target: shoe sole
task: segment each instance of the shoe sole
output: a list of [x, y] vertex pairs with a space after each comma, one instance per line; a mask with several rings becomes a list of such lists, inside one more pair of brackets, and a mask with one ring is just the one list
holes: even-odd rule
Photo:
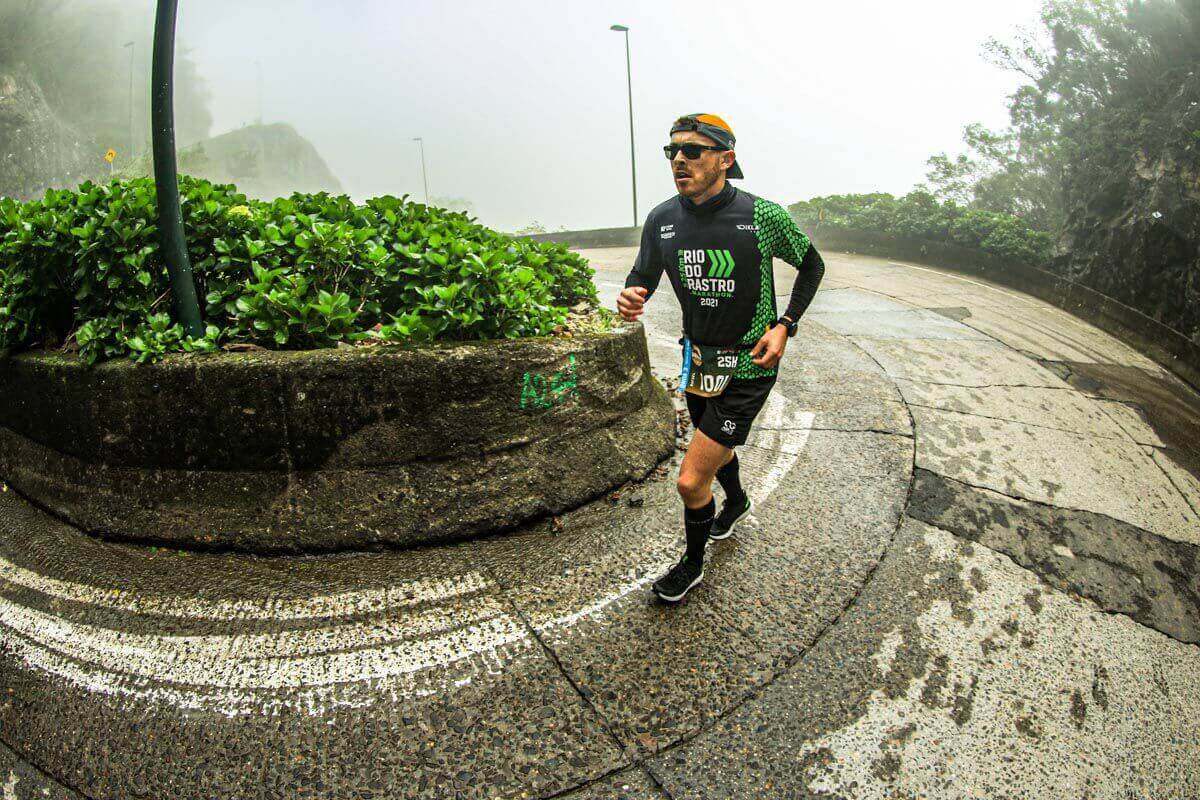
[[710, 533], [709, 540], [720, 541], [729, 538], [733, 533], [736, 528], [738, 523], [751, 513], [753, 509], [753, 503], [751, 499], [745, 511], [735, 519], [726, 532], [718, 536]]
[[704, 574], [703, 570], [680, 594], [673, 596], [664, 595], [655, 590], [655, 593], [661, 600], [672, 603], [680, 601], [689, 591], [701, 582]]

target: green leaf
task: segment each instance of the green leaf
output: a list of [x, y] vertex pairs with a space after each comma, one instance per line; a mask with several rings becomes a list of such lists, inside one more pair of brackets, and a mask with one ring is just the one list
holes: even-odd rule
[[47, 318], [61, 274], [71, 295], [81, 361], [126, 355], [151, 361], [170, 351], [204, 352], [216, 341], [272, 341], [278, 347], [324, 346], [371, 337], [374, 321], [390, 320], [378, 334], [399, 339], [490, 338], [543, 333], [555, 325], [562, 306], [596, 296], [587, 264], [558, 244], [534, 248], [487, 229], [461, 215], [395, 198], [375, 198], [360, 207], [345, 197], [299, 194], [265, 203], [246, 199], [233, 188], [182, 176], [179, 185], [188, 229], [188, 248], [198, 289], [202, 290], [209, 319], [203, 339], [192, 340], [158, 308], [163, 299], [148, 292], [165, 277], [157, 242], [155, 191], [152, 179], [82, 185], [76, 190], [50, 190], [43, 199], [26, 204], [0, 198], [0, 336], [6, 342], [36, 339], [53, 322]]

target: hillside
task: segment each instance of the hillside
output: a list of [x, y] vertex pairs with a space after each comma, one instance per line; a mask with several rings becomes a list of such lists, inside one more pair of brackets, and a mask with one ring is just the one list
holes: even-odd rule
[[50, 186], [73, 186], [82, 180], [102, 174], [107, 168], [101, 158], [103, 151], [86, 137], [57, 116], [50, 108], [42, 91], [25, 68], [0, 73], [0, 195], [26, 200], [38, 197]]
[[[311, 193], [321, 192], [340, 193], [343, 188], [313, 145], [288, 124], [249, 126], [205, 140], [179, 152], [179, 172], [219, 183], [234, 183], [248, 196], [264, 199], [290, 195], [294, 192]], [[128, 177], [150, 175], [153, 169], [148, 157], [143, 157], [127, 173]]]

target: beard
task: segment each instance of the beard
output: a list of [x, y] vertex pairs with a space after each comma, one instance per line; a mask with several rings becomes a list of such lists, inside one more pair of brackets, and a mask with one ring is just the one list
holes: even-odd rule
[[[722, 175], [722, 170], [715, 166], [709, 169], [689, 165], [683, 170], [673, 170], [673, 175], [676, 180], [676, 187], [679, 194], [689, 199], [701, 196], [707, 192], [715, 185]], [[680, 181], [680, 176], [686, 176], [686, 181]]]

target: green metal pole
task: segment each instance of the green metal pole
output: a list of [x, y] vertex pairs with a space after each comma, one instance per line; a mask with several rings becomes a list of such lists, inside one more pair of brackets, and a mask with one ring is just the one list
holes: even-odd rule
[[159, 239], [172, 286], [176, 315], [190, 336], [197, 338], [204, 334], [192, 271], [187, 251], [179, 196], [173, 106], [173, 74], [177, 0], [158, 0], [153, 55], [152, 88], [152, 134], [154, 169], [159, 217]]

